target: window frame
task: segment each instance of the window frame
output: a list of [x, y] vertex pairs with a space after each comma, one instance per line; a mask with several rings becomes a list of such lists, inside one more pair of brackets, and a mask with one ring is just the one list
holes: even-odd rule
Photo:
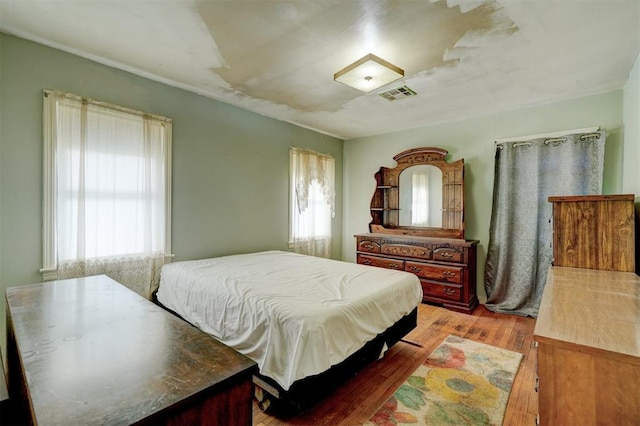
[[[295, 219], [297, 203], [296, 194], [296, 185], [297, 175], [294, 176], [295, 161], [294, 156], [305, 155], [312, 155], [318, 160], [331, 161], [333, 174], [330, 176], [332, 197], [325, 205], [329, 208], [328, 215], [329, 222], [327, 229], [328, 234], [320, 236], [316, 235], [308, 237], [306, 241], [316, 241], [320, 239], [331, 240], [333, 237], [333, 220], [335, 216], [335, 158], [331, 155], [318, 152], [314, 150], [291, 146], [289, 150], [289, 223], [288, 227], [289, 231], [288, 240], [288, 244], [289, 248], [294, 248], [296, 243], [295, 238]], [[321, 190], [322, 184], [319, 179], [322, 176], [315, 176], [309, 183], [310, 186], [317, 185]]]
[[43, 199], [42, 228], [43, 238], [42, 267], [39, 271], [45, 281], [58, 279], [57, 250], [57, 235], [56, 231], [57, 219], [57, 184], [56, 180], [57, 168], [56, 152], [57, 146], [56, 121], [56, 98], [67, 97], [75, 100], [137, 116], [146, 116], [162, 122], [165, 128], [164, 134], [165, 142], [164, 174], [165, 200], [165, 232], [164, 255], [166, 259], [174, 256], [171, 251], [171, 227], [172, 219], [171, 215], [172, 197], [171, 191], [172, 167], [172, 119], [158, 115], [146, 113], [141, 111], [64, 92], [45, 89], [43, 93]]

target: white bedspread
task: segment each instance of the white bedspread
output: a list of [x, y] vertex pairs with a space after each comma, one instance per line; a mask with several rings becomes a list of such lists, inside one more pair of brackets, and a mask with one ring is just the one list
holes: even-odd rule
[[179, 314], [186, 320], [257, 362], [261, 373], [276, 380], [286, 391], [295, 380], [320, 373], [350, 356], [367, 342], [414, 309], [422, 301], [422, 291], [418, 278], [409, 273], [278, 251], [263, 252], [192, 261], [177, 262], [164, 265], [157, 297], [163, 305]]

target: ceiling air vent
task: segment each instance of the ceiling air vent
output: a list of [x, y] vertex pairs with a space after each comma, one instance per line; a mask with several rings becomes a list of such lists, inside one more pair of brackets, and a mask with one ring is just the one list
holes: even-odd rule
[[405, 98], [415, 96], [418, 94], [407, 86], [403, 86], [380, 93], [378, 95], [390, 101], [394, 101]]

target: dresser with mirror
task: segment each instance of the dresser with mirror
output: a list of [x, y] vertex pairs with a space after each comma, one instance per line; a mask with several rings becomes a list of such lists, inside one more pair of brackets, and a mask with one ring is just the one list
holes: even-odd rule
[[447, 163], [447, 151], [439, 148], [415, 148], [400, 153], [393, 157], [397, 164], [394, 168], [381, 167], [375, 175], [376, 185], [370, 207], [372, 220], [369, 225], [369, 233], [355, 235], [357, 242], [357, 263], [411, 272], [420, 278], [423, 291], [423, 301], [470, 314], [478, 304], [476, 292], [476, 251], [477, 241], [464, 239], [464, 159]]

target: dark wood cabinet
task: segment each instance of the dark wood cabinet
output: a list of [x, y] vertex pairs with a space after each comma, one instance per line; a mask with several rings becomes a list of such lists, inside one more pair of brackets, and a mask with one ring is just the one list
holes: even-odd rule
[[173, 424], [221, 424], [250, 425], [252, 421], [252, 375], [258, 370], [255, 362], [105, 276], [90, 277], [14, 287], [6, 289], [9, 391], [19, 424]]
[[357, 243], [357, 262], [361, 264], [411, 272], [420, 278], [423, 291], [423, 301], [439, 305], [460, 312], [471, 313], [479, 303], [476, 293], [476, 251], [477, 241], [409, 236], [387, 234], [368, 233], [356, 235]]
[[624, 195], [576, 196], [562, 196], [548, 197], [553, 206], [553, 265], [557, 266], [630, 272], [635, 271], [634, 194]]
[[13, 423], [11, 416], [11, 412], [12, 408], [10, 404], [9, 396], [7, 387], [6, 383], [6, 379], [2, 355], [1, 351], [0, 354], [0, 417], [0, 425], [9, 424]]

